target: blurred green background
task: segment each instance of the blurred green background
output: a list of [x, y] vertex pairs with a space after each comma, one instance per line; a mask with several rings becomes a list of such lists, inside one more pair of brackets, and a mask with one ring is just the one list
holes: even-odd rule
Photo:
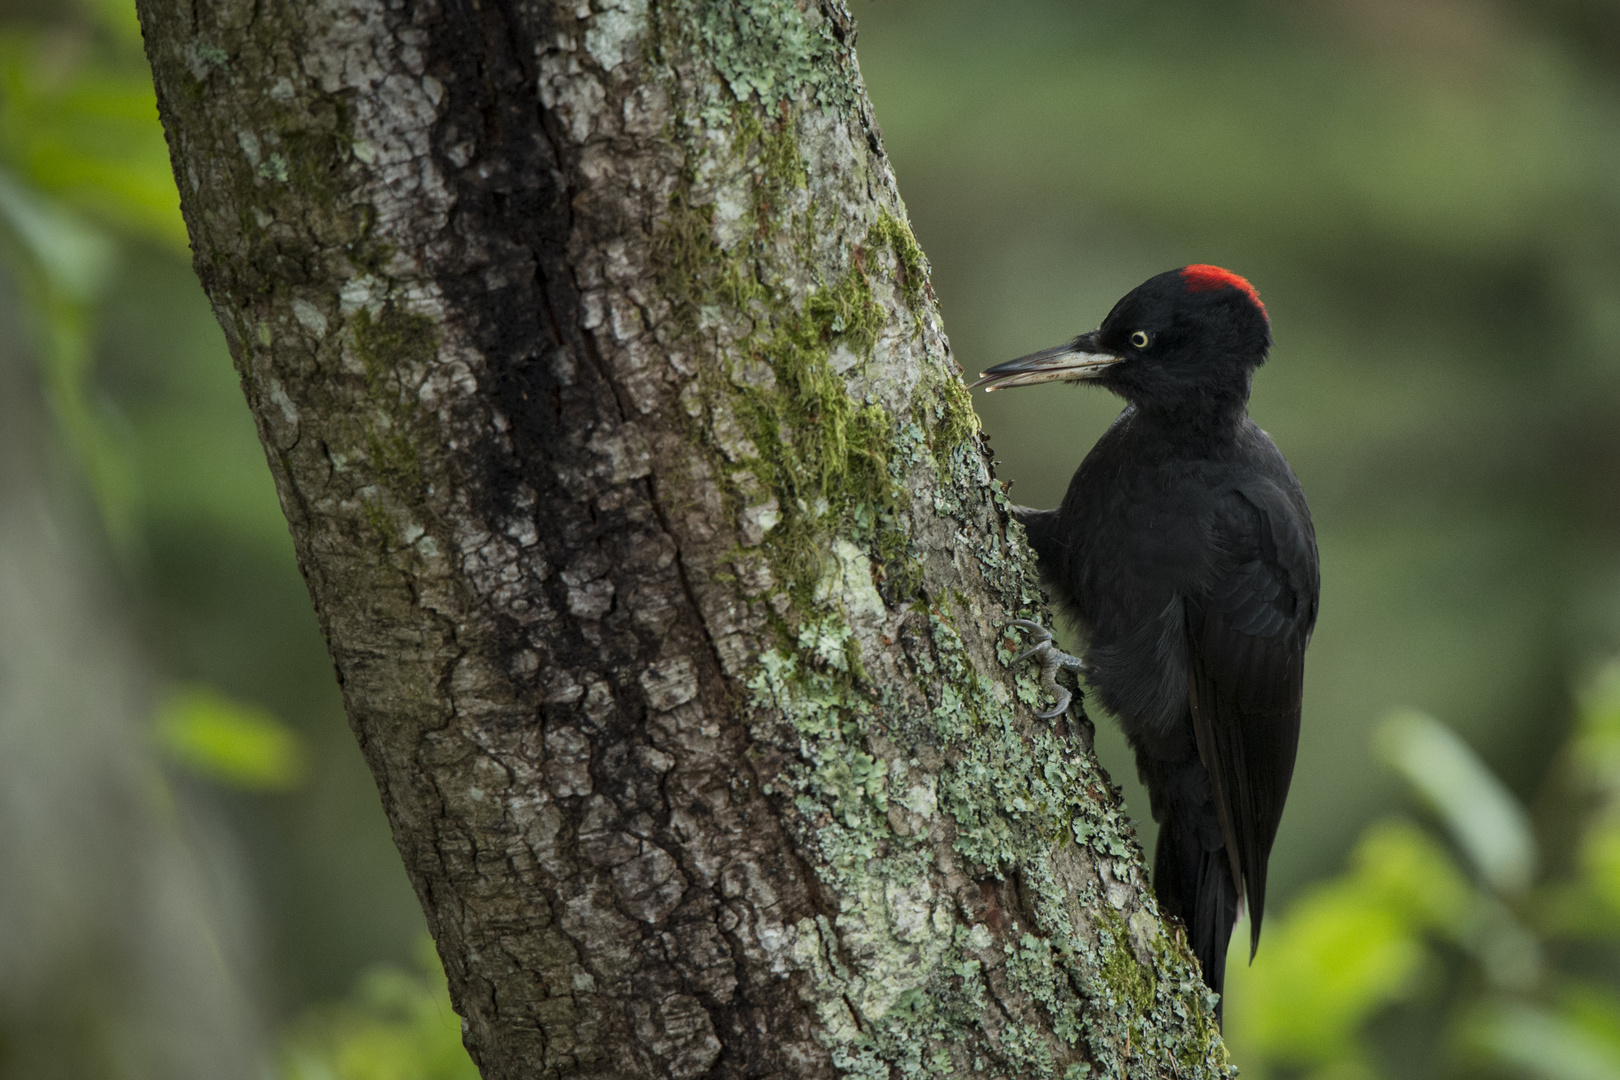
[[[1256, 381], [1251, 411], [1291, 459], [1312, 504], [1323, 560], [1322, 613], [1307, 667], [1307, 715], [1296, 780], [1271, 866], [1279, 898], [1334, 866], [1362, 823], [1396, 793], [1369, 756], [1368, 725], [1394, 705], [1422, 706], [1454, 722], [1517, 789], [1528, 794], [1558, 743], [1570, 680], [1620, 643], [1620, 114], [1620, 64], [1605, 67], [1601, 37], [1556, 5], [1441, 2], [1085, 4], [898, 0], [861, 7], [860, 59], [917, 234], [929, 255], [955, 353], [969, 372], [1093, 328], [1116, 299], [1153, 272], [1193, 262], [1218, 263], [1248, 276], [1269, 306], [1277, 347]], [[1076, 464], [1119, 409], [1115, 398], [1084, 388], [1045, 388], [978, 397], [976, 403], [1017, 502], [1056, 506]], [[1588, 4], [1578, 14], [1610, 14], [1620, 29], [1620, 6]], [[1115, 776], [1132, 776], [1121, 747]]]
[[[1609, 0], [1065, 3], [1054, 0], [857, 0], [862, 69], [960, 361], [970, 372], [1094, 327], [1113, 301], [1152, 272], [1211, 261], [1249, 276], [1271, 311], [1277, 344], [1251, 407], [1293, 462], [1312, 501], [1323, 555], [1323, 612], [1310, 658], [1300, 765], [1272, 864], [1273, 918], [1253, 969], [1234, 957], [1228, 1027], [1234, 1060], [1249, 1075], [1337, 1077], [1479, 1075], [1620, 1078], [1620, 679], [1602, 665], [1620, 649], [1620, 4]], [[0, 0], [0, 806], [0, 866], [25, 883], [0, 889], [0, 1076], [281, 1076], [380, 1080], [467, 1075], [418, 912], [342, 709], [255, 435], [220, 335], [191, 271], [132, 11], [126, 0]], [[1048, 507], [1119, 405], [1098, 392], [1065, 388], [1003, 393], [976, 401], [1015, 500]], [[1103, 721], [1098, 746], [1134, 811], [1146, 807], [1122, 742]], [[1435, 759], [1453, 762], [1450, 788], [1414, 783]]]

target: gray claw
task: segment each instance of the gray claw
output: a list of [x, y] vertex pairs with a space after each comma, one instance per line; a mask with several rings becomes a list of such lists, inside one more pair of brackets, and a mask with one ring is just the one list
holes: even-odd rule
[[1052, 709], [1045, 712], [1037, 712], [1033, 715], [1038, 719], [1050, 720], [1062, 715], [1067, 711], [1072, 700], [1071, 692], [1050, 680], [1043, 677], [1043, 687], [1049, 691], [1056, 690], [1057, 702]]
[[1010, 663], [1013, 665], [1021, 664], [1030, 658], [1040, 653], [1045, 649], [1050, 647], [1047, 643], [1042, 643], [1025, 650], [1013, 658]]
[[1013, 665], [1034, 658], [1041, 666], [1041, 687], [1056, 699], [1056, 704], [1048, 711], [1035, 713], [1036, 717], [1043, 720], [1053, 719], [1065, 713], [1072, 701], [1072, 693], [1057, 683], [1055, 676], [1060, 669], [1082, 673], [1085, 669], [1083, 661], [1079, 658], [1063, 652], [1052, 645], [1053, 635], [1047, 628], [1031, 620], [1015, 619], [1008, 625], [1028, 631], [1033, 645], [1013, 659]]

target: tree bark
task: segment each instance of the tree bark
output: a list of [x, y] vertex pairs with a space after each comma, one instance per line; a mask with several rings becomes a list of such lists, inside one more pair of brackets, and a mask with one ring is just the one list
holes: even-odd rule
[[1229, 1071], [1196, 965], [1157, 917], [1138, 846], [1091, 751], [1082, 714], [1054, 730], [1030, 715], [1041, 696], [999, 630], [1014, 614], [1043, 614], [1027, 551], [995, 483], [854, 63], [854, 25], [841, 0], [441, 0], [259, 5], [244, 0], [142, 0], [142, 19], [198, 269], [238, 364], [358, 737], [447, 970], [467, 1044], [486, 1077], [1215, 1076]]

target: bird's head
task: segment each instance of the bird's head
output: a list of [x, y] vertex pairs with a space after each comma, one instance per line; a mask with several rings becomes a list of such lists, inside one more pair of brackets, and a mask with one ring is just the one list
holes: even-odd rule
[[1155, 275], [1117, 302], [1099, 327], [1070, 342], [991, 367], [972, 385], [988, 391], [1047, 382], [1093, 381], [1143, 408], [1203, 409], [1247, 401], [1252, 371], [1264, 361], [1271, 344], [1269, 319], [1254, 287], [1242, 277], [1211, 265], [1193, 265]]

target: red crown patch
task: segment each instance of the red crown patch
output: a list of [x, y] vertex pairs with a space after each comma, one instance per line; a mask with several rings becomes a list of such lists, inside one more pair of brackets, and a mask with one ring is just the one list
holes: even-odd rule
[[1205, 264], [1195, 264], [1184, 267], [1180, 272], [1189, 292], [1206, 292], [1228, 287], [1237, 289], [1245, 294], [1265, 316], [1266, 311], [1256, 289], [1245, 278], [1222, 268]]

